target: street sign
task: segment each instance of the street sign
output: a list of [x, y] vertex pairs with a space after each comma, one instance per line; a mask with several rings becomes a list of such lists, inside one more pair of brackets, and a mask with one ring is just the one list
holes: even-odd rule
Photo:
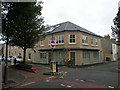
[[56, 44], [55, 46], [55, 41], [53, 40], [50, 41], [50, 46], [51, 48], [55, 48]]

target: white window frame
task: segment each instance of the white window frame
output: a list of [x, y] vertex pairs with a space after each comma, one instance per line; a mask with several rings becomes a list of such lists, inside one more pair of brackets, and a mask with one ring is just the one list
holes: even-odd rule
[[44, 46], [44, 40], [41, 40], [40, 42], [40, 46]]
[[[88, 45], [88, 36], [85, 35], [82, 35], [82, 44], [84, 44], [84, 45]], [[87, 40], [87, 43], [85, 41]], [[83, 40], [84, 40], [84, 43]], [[84, 38], [85, 37], [85, 39]], [[87, 39], [86, 38], [87, 38]], [[86, 39], [86, 40], [85, 39]]]
[[64, 44], [64, 35], [63, 34], [61, 35], [56, 36], [56, 42], [57, 46], [59, 44]]
[[49, 46], [52, 39], [52, 37], [48, 37], [48, 44]]
[[[69, 37], [69, 44], [76, 44], [76, 35], [74, 34], [70, 34]], [[73, 43], [74, 42], [70, 42], [70, 37], [71, 35], [75, 35], [75, 42]], [[74, 39], [73, 37], [72, 39]]]
[[[94, 39], [91, 37], [91, 46], [94, 46]], [[93, 40], [93, 41], [92, 40]], [[92, 42], [93, 42], [93, 43]]]
[[[40, 52], [40, 59], [41, 58], [42, 58], [46, 59], [47, 57], [46, 52]], [[42, 54], [44, 56], [41, 57]]]
[[[98, 39], [95, 39], [95, 45], [98, 46]], [[97, 45], [96, 43], [97, 40]]]
[[[28, 60], [31, 60], [31, 53], [28, 53]], [[30, 57], [30, 58], [29, 59], [29, 57]]]

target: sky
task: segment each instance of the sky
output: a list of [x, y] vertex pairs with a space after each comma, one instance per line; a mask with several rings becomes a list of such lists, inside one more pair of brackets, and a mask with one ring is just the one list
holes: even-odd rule
[[103, 36], [107, 34], [109, 34], [111, 36], [112, 31], [111, 29], [111, 25], [115, 25], [113, 23], [113, 19], [114, 19], [118, 11], [118, 4], [119, 0], [41, 0], [44, 2], [42, 11], [42, 15], [44, 18], [44, 25], [55, 25], [64, 22], [69, 21], [84, 28], [97, 34]]

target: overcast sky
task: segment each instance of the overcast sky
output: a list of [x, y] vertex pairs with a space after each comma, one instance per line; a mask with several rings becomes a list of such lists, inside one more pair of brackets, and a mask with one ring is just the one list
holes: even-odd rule
[[116, 15], [118, 11], [118, 4], [119, 0], [41, 0], [44, 2], [42, 11], [42, 15], [44, 18], [45, 23], [43, 24], [47, 25], [45, 24], [53, 25], [68, 21], [69, 21], [82, 27], [93, 32], [102, 36], [107, 35], [105, 34], [110, 34], [111, 36], [111, 25], [113, 25], [113, 20]]

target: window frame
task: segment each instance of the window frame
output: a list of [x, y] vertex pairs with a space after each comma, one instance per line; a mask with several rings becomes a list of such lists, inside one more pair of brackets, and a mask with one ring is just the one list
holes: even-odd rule
[[55, 39], [56, 43], [56, 45], [63, 44], [64, 44], [64, 35], [62, 33], [61, 35], [57, 35]]
[[91, 46], [94, 46], [94, 39], [95, 38], [91, 37]]
[[[75, 34], [70, 34], [69, 35], [69, 44], [76, 44], [76, 36]], [[72, 41], [73, 41], [74, 38], [75, 41], [75, 42], [71, 42], [70, 40], [71, 38], [70, 36], [72, 35], [73, 36], [74, 35], [75, 37], [75, 38], [72, 37]]]
[[[98, 46], [98, 39], [95, 39], [95, 45]], [[97, 40], [97, 42], [96, 41]], [[97, 43], [97, 44], [96, 44]]]
[[40, 46], [44, 46], [45, 44], [45, 40], [41, 40], [40, 42]]
[[[88, 36], [84, 35], [82, 35], [82, 44], [87, 45], [88, 45]], [[85, 41], [84, 37], [87, 38]], [[84, 39], [84, 43], [83, 41]], [[86, 42], [87, 40], [87, 44]]]
[[31, 53], [28, 53], [28, 60], [31, 60]]

